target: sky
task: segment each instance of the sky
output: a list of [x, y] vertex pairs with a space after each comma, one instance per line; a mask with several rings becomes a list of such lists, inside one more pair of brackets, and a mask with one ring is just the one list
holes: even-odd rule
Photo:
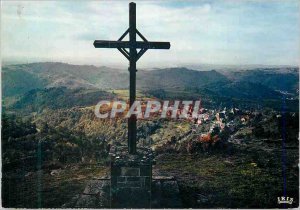
[[[298, 65], [300, 56], [300, 29], [299, 0], [283, 0], [279, 1], [267, 0], [255, 0], [251, 1], [245, 0], [199, 1], [141, 1], [137, 0], [137, 28], [149, 41], [169, 41], [171, 45], [171, 50], [148, 50], [138, 62], [139, 67], [177, 66], [187, 64], [246, 65], [254, 64], [271, 65]], [[128, 61], [117, 49], [94, 49], [93, 44], [94, 40], [117, 40], [125, 31], [128, 27], [128, 1], [66, 1], [1, 1], [1, 56], [3, 62], [18, 62], [22, 63], [48, 61], [78, 64], [116, 66], [128, 66]]]

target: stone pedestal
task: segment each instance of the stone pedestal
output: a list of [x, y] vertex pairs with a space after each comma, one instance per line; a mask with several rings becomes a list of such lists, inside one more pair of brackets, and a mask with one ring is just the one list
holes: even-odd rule
[[129, 155], [127, 152], [127, 148], [118, 148], [118, 150], [113, 148], [111, 151], [111, 171], [110, 177], [104, 177], [95, 179], [88, 182], [86, 187], [82, 194], [76, 196], [69, 202], [63, 205], [63, 208], [114, 208], [146, 208], [181, 208], [182, 206], [178, 184], [174, 177], [158, 176], [152, 176], [152, 166], [154, 162], [152, 154], [150, 150], [143, 149], [139, 149], [137, 155]]
[[152, 165], [153, 163], [151, 151], [146, 149], [139, 149], [137, 155], [129, 155], [124, 148], [117, 151], [112, 152], [111, 157], [111, 202], [113, 208], [151, 208], [151, 194], [152, 172]]
[[[84, 208], [95, 209], [106, 208], [104, 209], [113, 208], [142, 208], [169, 208], [174, 209], [183, 207], [182, 204], [178, 185], [174, 177], [157, 176], [153, 176], [152, 179], [151, 192], [151, 196], [147, 193], [149, 191], [144, 191], [142, 190], [138, 191], [142, 195], [136, 195], [137, 192], [133, 192], [133, 194], [126, 194], [130, 191], [128, 189], [123, 191], [121, 190], [117, 196], [121, 196], [121, 200], [111, 201], [111, 179], [104, 177], [98, 179], [90, 180], [87, 184], [86, 188], [81, 194], [76, 196], [62, 206], [62, 208]], [[130, 199], [136, 201], [142, 197], [142, 199], [136, 203], [132, 203]], [[119, 198], [114, 194], [115, 198], [113, 199]], [[146, 195], [143, 195], [143, 192], [146, 192]], [[150, 203], [148, 199], [149, 196], [150, 196]], [[125, 193], [125, 197], [124, 194], [121, 193]]]

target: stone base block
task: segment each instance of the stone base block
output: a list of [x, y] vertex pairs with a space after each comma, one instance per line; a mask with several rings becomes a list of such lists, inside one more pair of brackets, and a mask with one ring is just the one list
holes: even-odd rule
[[112, 196], [111, 179], [103, 179], [91, 180], [87, 185], [82, 194], [74, 197], [70, 202], [61, 206], [64, 208], [182, 208], [182, 204], [180, 196], [179, 188], [177, 182], [173, 177], [168, 177], [161, 176], [157, 177], [153, 177], [149, 191], [144, 191], [137, 188], [121, 188], [119, 192], [114, 192], [119, 196], [114, 197]]

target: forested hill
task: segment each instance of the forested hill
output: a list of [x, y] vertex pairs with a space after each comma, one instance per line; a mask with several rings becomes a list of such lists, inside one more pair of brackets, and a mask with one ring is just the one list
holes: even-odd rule
[[[207, 71], [193, 70], [182, 67], [180, 68], [170, 68], [151, 70], [138, 70], [137, 77], [137, 89], [141, 90], [148, 93], [154, 93], [161, 92], [157, 95], [161, 96], [164, 90], [168, 97], [170, 92], [181, 99], [198, 97], [222, 100], [222, 96], [228, 99], [257, 100], [266, 99], [272, 104], [276, 104], [276, 101], [285, 98], [291, 101], [294, 107], [297, 107], [299, 88], [299, 68], [286, 67], [278, 68], [261, 68], [245, 70], [236, 70], [232, 71], [228, 70], [209, 70]], [[20, 100], [13, 107], [24, 106], [38, 100], [43, 100], [58, 91], [60, 93], [56, 96], [62, 97], [57, 101], [63, 101], [62, 91], [61, 86], [71, 90], [79, 89], [84, 93], [84, 89], [93, 91], [100, 90], [104, 91], [118, 89], [128, 89], [129, 85], [129, 75], [127, 69], [120, 69], [105, 67], [98, 67], [90, 65], [72, 65], [64, 63], [56, 63], [46, 62], [44, 63], [36, 63], [4, 66], [2, 69], [2, 93], [4, 97], [15, 98], [12, 100]], [[67, 96], [74, 93], [72, 91], [64, 90]], [[85, 97], [89, 97], [96, 93], [89, 92]], [[89, 99], [80, 98], [84, 101], [89, 101]], [[53, 89], [48, 91], [49, 88], [58, 88], [58, 90]], [[185, 91], [182, 95], [178, 94], [182, 91]], [[42, 91], [38, 95], [36, 91]]]
[[[103, 67], [72, 65], [61, 63], [31, 63], [33, 64], [16, 65], [4, 66], [2, 71], [3, 81], [3, 92], [5, 96], [11, 96], [17, 94], [21, 94], [33, 89], [40, 88], [59, 87], [64, 86], [70, 88], [90, 88], [113, 89], [119, 89], [128, 88], [128, 69], [114, 69], [106, 67]], [[137, 76], [137, 87], [142, 89], [163, 88], [182, 88], [190, 86], [196, 87], [200, 87], [207, 84], [218, 81], [225, 81], [228, 79], [221, 74], [213, 70], [211, 71], [197, 71], [184, 68], [172, 68], [170, 69], [164, 69], [148, 71], [139, 70]]]

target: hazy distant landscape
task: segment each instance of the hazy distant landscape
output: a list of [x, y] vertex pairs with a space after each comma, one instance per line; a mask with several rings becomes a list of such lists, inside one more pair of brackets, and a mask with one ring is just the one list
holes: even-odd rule
[[[283, 98], [287, 99], [288, 108], [294, 111], [298, 109], [297, 102], [298, 104], [299, 80], [298, 76], [299, 70], [297, 67], [275, 68], [262, 68], [243, 70], [214, 70], [198, 71], [182, 67], [178, 68], [158, 69], [150, 71], [140, 70], [137, 75], [137, 88], [142, 91], [152, 93], [162, 90], [165, 92], [184, 91], [189, 92], [183, 96], [186, 98], [201, 97], [218, 98], [218, 101], [214, 101], [215, 105], [220, 102], [227, 103], [233, 103], [237, 100], [249, 100], [249, 105], [257, 105], [280, 109], [277, 102]], [[28, 64], [4, 66], [2, 70], [3, 80], [3, 96], [11, 98], [22, 97], [22, 94], [29, 94], [31, 90], [44, 92], [46, 88], [54, 88], [65, 87], [69, 89], [74, 89], [78, 88], [99, 90], [128, 89], [129, 85], [128, 80], [129, 75], [127, 69], [115, 69], [107, 67], [101, 67], [73, 65], [62, 63], [34, 63]], [[239, 102], [239, 106], [243, 105]]]
[[[138, 145], [151, 147], [155, 152], [157, 163], [154, 169], [154, 174], [172, 175], [178, 180], [184, 208], [222, 207], [229, 208], [278, 207], [277, 197], [283, 194], [284, 176], [286, 179], [287, 195], [294, 198], [294, 207], [298, 206], [298, 171], [299, 71], [299, 67], [286, 67], [274, 68], [198, 70], [182, 67], [150, 70], [138, 70], [137, 75], [137, 98], [143, 101], [149, 99], [166, 100], [201, 100], [203, 109], [201, 123], [187, 120], [161, 119], [138, 120]], [[97, 119], [94, 114], [94, 107], [99, 100], [128, 100], [128, 70], [105, 67], [88, 66], [46, 62], [25, 64], [2, 66], [2, 198], [4, 207], [52, 208], [61, 207], [83, 190], [87, 181], [92, 178], [102, 176], [108, 173], [108, 145], [126, 145], [127, 133], [127, 123], [125, 119]], [[286, 171], [282, 172], [282, 164], [286, 164]], [[286, 162], [281, 162], [284, 154]], [[285, 147], [281, 146], [284, 138]]]

